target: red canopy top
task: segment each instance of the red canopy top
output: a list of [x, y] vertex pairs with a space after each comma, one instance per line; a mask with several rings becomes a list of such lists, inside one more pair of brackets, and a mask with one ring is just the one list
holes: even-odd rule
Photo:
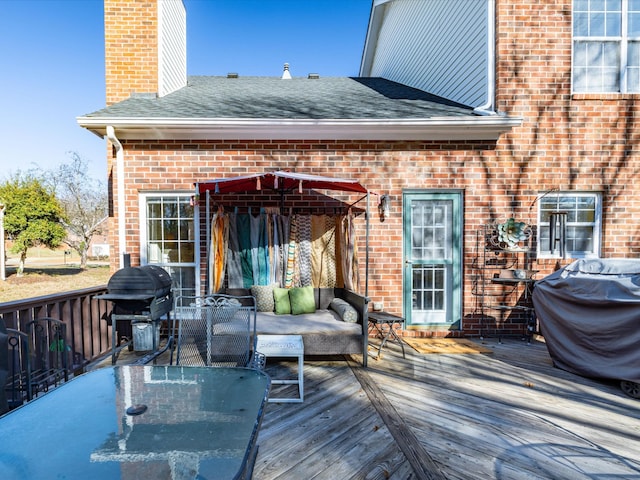
[[329, 177], [282, 171], [276, 171], [264, 173], [212, 180], [195, 184], [198, 195], [210, 190], [217, 194], [240, 192], [254, 192], [269, 189], [280, 191], [285, 191], [308, 189], [321, 189], [367, 193], [367, 189], [355, 180]]

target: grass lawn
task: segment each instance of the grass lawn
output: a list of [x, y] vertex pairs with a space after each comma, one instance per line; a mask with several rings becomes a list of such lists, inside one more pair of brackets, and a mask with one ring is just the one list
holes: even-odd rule
[[6, 281], [0, 281], [0, 303], [34, 297], [98, 286], [107, 284], [110, 277], [109, 266], [103, 262], [99, 264], [90, 262], [86, 270], [80, 270], [77, 255], [64, 255], [64, 252], [43, 249], [35, 252], [30, 251], [25, 264], [25, 270], [22, 278], [16, 275], [17, 258], [10, 255], [6, 265]]

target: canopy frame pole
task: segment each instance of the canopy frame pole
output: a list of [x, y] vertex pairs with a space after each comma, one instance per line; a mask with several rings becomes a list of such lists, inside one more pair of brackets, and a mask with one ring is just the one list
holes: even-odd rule
[[369, 216], [370, 198], [369, 191], [367, 191], [366, 198], [366, 210], [365, 214], [366, 220], [365, 246], [365, 298], [368, 298], [368, 292], [369, 270], [369, 234], [370, 220]]
[[206, 243], [205, 247], [207, 251], [206, 260], [206, 270], [207, 274], [205, 280], [206, 288], [209, 293], [213, 293], [211, 290], [212, 286], [210, 281], [211, 273], [210, 271], [211, 267], [211, 224], [210, 213], [211, 209], [210, 204], [210, 192], [208, 189], [206, 192], [206, 198], [205, 213]]
[[[193, 212], [194, 234], [194, 239], [200, 239], [200, 233], [201, 209], [199, 201], [199, 186], [197, 182], [195, 185], [195, 193], [193, 197]], [[200, 241], [196, 240], [194, 244], [195, 279], [194, 277], [196, 293], [200, 291], [201, 287], [200, 270], [201, 272], [201, 248]]]

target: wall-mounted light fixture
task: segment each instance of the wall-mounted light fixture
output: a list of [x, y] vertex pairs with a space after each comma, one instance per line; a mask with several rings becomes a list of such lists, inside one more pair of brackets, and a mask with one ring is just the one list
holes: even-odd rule
[[378, 210], [381, 221], [385, 221], [385, 219], [389, 217], [390, 213], [390, 198], [388, 194], [380, 195], [380, 200], [378, 206]]

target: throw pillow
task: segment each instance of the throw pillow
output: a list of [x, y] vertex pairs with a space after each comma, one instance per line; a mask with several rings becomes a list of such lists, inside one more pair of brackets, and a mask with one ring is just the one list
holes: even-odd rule
[[291, 314], [291, 308], [289, 296], [289, 289], [277, 287], [273, 289], [273, 293], [275, 306], [275, 314]]
[[306, 313], [314, 313], [316, 309], [314, 294], [314, 290], [312, 286], [307, 286], [305, 287], [296, 287], [289, 290], [289, 295], [291, 306], [291, 313], [295, 315]]
[[330, 304], [330, 308], [336, 312], [341, 317], [344, 322], [351, 323], [356, 323], [358, 320], [358, 314], [355, 308], [346, 301], [342, 299], [338, 298], [334, 298]]
[[251, 290], [252, 295], [256, 298], [256, 307], [258, 312], [273, 312], [275, 308], [275, 304], [273, 291], [276, 285], [252, 285]]

